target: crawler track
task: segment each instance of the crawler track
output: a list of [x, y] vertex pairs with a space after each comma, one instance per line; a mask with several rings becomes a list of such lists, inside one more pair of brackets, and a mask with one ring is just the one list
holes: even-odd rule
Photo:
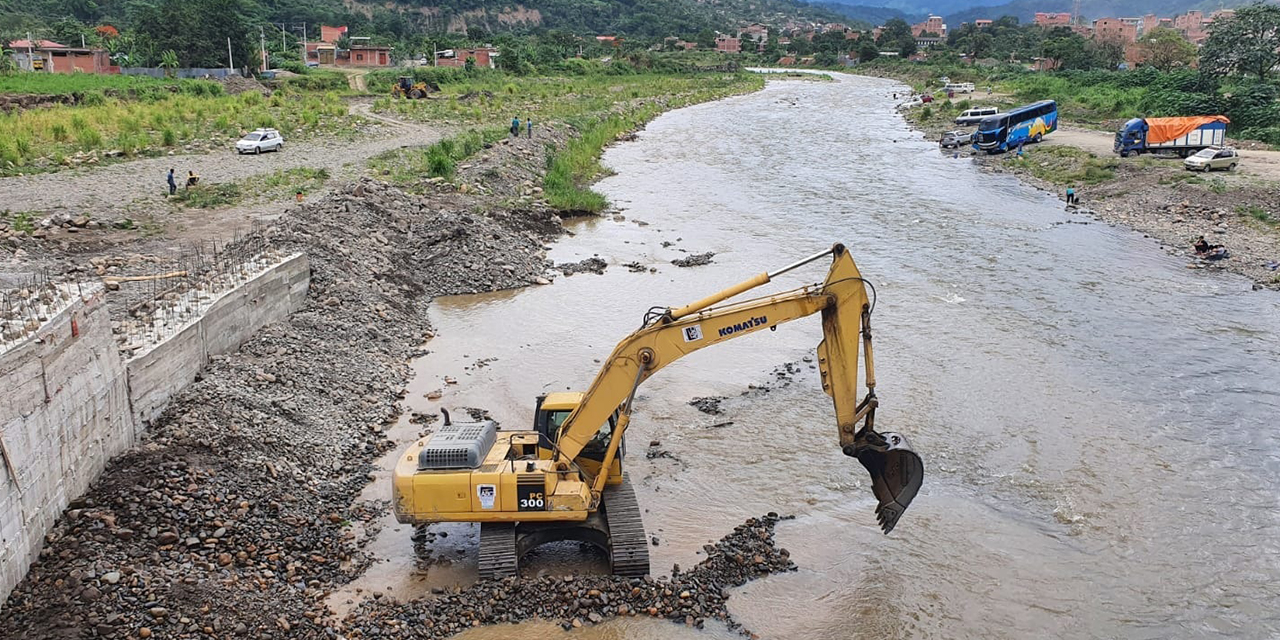
[[484, 579], [499, 578], [518, 575], [518, 558], [516, 542], [516, 529], [514, 523], [481, 523], [479, 549], [479, 578]]
[[610, 553], [613, 574], [626, 577], [642, 577], [651, 573], [648, 550], [648, 540], [644, 528], [637, 499], [628, 479], [625, 475], [622, 484], [607, 488], [604, 495], [606, 521], [609, 527]]

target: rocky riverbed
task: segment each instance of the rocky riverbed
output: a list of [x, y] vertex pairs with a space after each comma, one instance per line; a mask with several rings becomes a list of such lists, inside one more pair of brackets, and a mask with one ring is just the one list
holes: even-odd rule
[[374, 517], [374, 507], [353, 502], [368, 480], [370, 461], [390, 446], [381, 429], [397, 416], [412, 353], [430, 335], [425, 310], [433, 296], [510, 288], [536, 282], [547, 267], [543, 245], [562, 231], [558, 217], [544, 208], [494, 209], [447, 186], [419, 197], [366, 178], [340, 190], [255, 233], [284, 249], [306, 251], [313, 267], [311, 290], [303, 308], [287, 321], [264, 328], [233, 355], [215, 358], [197, 381], [180, 394], [137, 447], [112, 462], [92, 489], [72, 505], [51, 531], [36, 563], [0, 610], [0, 637], [35, 637], [331, 637], [334, 629], [321, 600], [326, 592], [360, 572], [366, 563], [351, 525]]
[[704, 545], [705, 558], [689, 571], [674, 566], [669, 577], [632, 579], [610, 576], [562, 576], [481, 581], [469, 588], [446, 593], [437, 598], [400, 603], [376, 599], [367, 602], [345, 619], [348, 638], [399, 638], [442, 639], [479, 624], [513, 623], [536, 618], [557, 621], [567, 630], [621, 616], [649, 616], [699, 628], [709, 619], [724, 620], [731, 629], [741, 629], [726, 609], [730, 589], [767, 575], [795, 570], [789, 551], [774, 545], [774, 529], [777, 522], [788, 518], [771, 512], [761, 518], [751, 518], [714, 544]]

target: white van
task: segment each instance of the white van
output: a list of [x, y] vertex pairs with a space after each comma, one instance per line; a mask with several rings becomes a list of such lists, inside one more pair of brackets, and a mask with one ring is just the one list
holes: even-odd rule
[[970, 125], [977, 124], [983, 119], [989, 116], [999, 114], [999, 109], [995, 107], [976, 107], [964, 111], [955, 118], [954, 122], [958, 125]]
[[975, 91], [975, 87], [974, 83], [947, 83], [944, 87], [943, 91], [958, 93], [972, 93]]

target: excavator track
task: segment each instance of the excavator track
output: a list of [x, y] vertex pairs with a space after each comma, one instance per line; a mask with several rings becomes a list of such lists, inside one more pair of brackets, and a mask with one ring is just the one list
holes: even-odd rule
[[479, 578], [484, 579], [492, 579], [518, 575], [518, 557], [516, 541], [516, 526], [512, 523], [482, 523], [479, 544]]
[[648, 542], [641, 516], [639, 505], [628, 477], [624, 475], [623, 482], [619, 485], [606, 488], [604, 496], [604, 512], [609, 529], [610, 549], [610, 556], [613, 574], [625, 577], [640, 578], [650, 573]]

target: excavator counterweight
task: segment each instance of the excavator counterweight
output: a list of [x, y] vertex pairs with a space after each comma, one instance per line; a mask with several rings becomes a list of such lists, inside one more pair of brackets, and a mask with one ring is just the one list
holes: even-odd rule
[[[521, 555], [544, 542], [571, 539], [597, 545], [609, 555], [615, 574], [638, 577], [648, 572], [648, 551], [638, 504], [623, 469], [625, 435], [638, 387], [654, 373], [691, 352], [820, 312], [824, 336], [816, 351], [823, 390], [833, 399], [839, 444], [844, 454], [856, 458], [870, 474], [878, 522], [886, 534], [893, 529], [922, 486], [923, 463], [902, 434], [874, 430], [876, 395], [870, 319], [875, 303], [845, 246], [837, 244], [830, 249], [773, 272], [764, 273], [686, 306], [653, 308], [640, 327], [618, 343], [585, 393], [557, 393], [539, 397], [531, 431], [499, 431], [490, 423], [444, 424], [437, 433], [411, 446], [393, 471], [393, 507], [400, 522], [416, 524], [451, 521], [481, 522], [480, 576], [495, 577], [517, 573]], [[825, 282], [731, 304], [728, 300], [772, 281], [777, 276], [830, 255], [832, 262]], [[859, 353], [863, 355], [866, 394], [858, 401]]]

